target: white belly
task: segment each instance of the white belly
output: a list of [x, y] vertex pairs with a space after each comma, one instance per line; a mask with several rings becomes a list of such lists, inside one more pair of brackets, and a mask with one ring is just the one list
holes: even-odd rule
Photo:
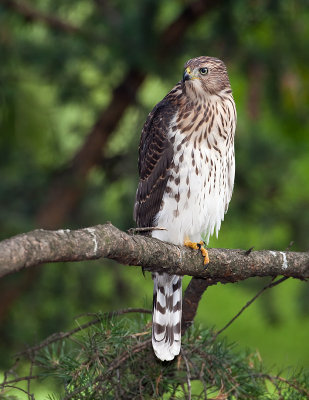
[[194, 147], [194, 139], [186, 143], [177, 151], [183, 138], [182, 134], [177, 136], [174, 144], [175, 154], [170, 178], [167, 184], [167, 189], [162, 200], [161, 208], [155, 219], [155, 225], [167, 229], [163, 231], [153, 231], [152, 236], [165, 241], [180, 245], [188, 238], [193, 241], [199, 241], [203, 235], [207, 243], [213, 232], [218, 233], [232, 194], [235, 167], [234, 162], [234, 148], [233, 144], [228, 151], [225, 145], [218, 143], [219, 152], [209, 149], [206, 141], [202, 141]]

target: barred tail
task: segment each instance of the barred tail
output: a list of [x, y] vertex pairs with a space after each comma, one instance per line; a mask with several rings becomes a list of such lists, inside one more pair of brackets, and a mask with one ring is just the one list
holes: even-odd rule
[[153, 273], [154, 284], [153, 305], [152, 343], [154, 351], [157, 357], [163, 361], [169, 361], [179, 354], [181, 345], [181, 327], [182, 305], [182, 277], [175, 275], [169, 275], [166, 273]]

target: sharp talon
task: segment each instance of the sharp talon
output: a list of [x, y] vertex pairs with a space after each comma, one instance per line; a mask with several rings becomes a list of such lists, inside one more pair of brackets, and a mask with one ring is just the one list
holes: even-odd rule
[[193, 242], [189, 240], [185, 240], [184, 245], [187, 247], [189, 247], [196, 250], [200, 250], [204, 259], [204, 265], [205, 265], [209, 264], [209, 260], [208, 251], [204, 248], [205, 242], [203, 241], [198, 242]]

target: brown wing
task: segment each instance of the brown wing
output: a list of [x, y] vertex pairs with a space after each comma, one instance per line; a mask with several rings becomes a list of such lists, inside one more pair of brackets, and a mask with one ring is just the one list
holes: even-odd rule
[[175, 114], [175, 107], [166, 98], [159, 102], [149, 115], [143, 128], [141, 138], [139, 150], [139, 159], [138, 166], [140, 179], [136, 196], [136, 201], [134, 209], [134, 218], [138, 227], [148, 227], [153, 226], [154, 218], [160, 208], [162, 199], [169, 175], [169, 170], [173, 157], [173, 147], [167, 136], [171, 120]]

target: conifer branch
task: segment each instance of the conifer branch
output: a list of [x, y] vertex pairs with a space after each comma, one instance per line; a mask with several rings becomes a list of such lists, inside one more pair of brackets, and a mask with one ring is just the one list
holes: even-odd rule
[[[239, 353], [225, 341], [213, 341], [214, 335], [213, 330], [204, 330], [194, 327], [184, 339], [182, 353], [173, 363], [162, 363], [156, 359], [150, 345], [151, 340], [150, 329], [146, 336], [136, 336], [136, 330], [140, 332], [145, 330], [144, 322], [140, 321], [138, 325], [128, 325], [123, 321], [117, 322], [102, 314], [101, 324], [95, 328], [88, 326], [87, 335], [80, 336], [69, 345], [53, 347], [48, 342], [45, 349], [36, 349], [33, 354], [25, 354], [35, 367], [38, 374], [19, 377], [8, 379], [12, 371], [5, 373], [4, 381], [0, 383], [0, 391], [22, 382], [49, 377], [56, 378], [65, 386], [64, 400], [76, 398], [85, 399], [101, 399], [109, 395], [114, 398], [127, 398], [128, 393], [135, 398], [152, 398], [161, 396], [165, 393], [174, 393], [180, 389], [184, 397], [191, 398], [191, 382], [199, 380], [205, 389], [199, 395], [194, 394], [194, 398], [205, 399], [208, 390], [212, 393], [217, 393], [217, 398], [265, 398], [270, 393], [265, 384], [269, 380], [275, 387], [278, 395], [284, 394], [283, 399], [308, 397], [307, 374], [301, 371], [292, 373], [287, 377], [269, 374], [263, 365], [262, 360], [253, 353], [248, 356], [247, 352]], [[28, 387], [27, 394], [34, 399]], [[60, 342], [66, 342], [67, 337]], [[122, 314], [124, 309], [117, 313]], [[76, 355], [73, 361], [72, 354]]]
[[[110, 318], [130, 313], [146, 313], [151, 314], [152, 312], [151, 310], [140, 308], [130, 308], [122, 310], [113, 311], [101, 314], [100, 313], [96, 314], [96, 318], [93, 319], [81, 325], [79, 325], [75, 328], [69, 331], [65, 332], [58, 332], [51, 335], [39, 344], [29, 348], [17, 354], [18, 357], [31, 354], [36, 352], [58, 341], [61, 341], [69, 337], [102, 321], [102, 318]], [[91, 315], [90, 313], [86, 315]]]

